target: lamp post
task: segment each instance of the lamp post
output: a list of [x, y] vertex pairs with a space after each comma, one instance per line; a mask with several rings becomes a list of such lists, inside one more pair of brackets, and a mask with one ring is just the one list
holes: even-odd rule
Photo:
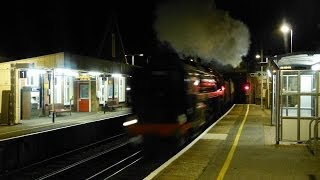
[[287, 24], [283, 24], [280, 29], [282, 33], [283, 32], [285, 34], [287, 34], [290, 30], [290, 51], [292, 54], [292, 40], [293, 32], [292, 28], [288, 25]]
[[128, 57], [126, 56], [131, 56], [132, 58], [131, 64], [134, 65], [134, 57], [136, 56], [140, 56], [141, 57], [145, 55], [142, 54], [129, 54], [124, 56]]
[[260, 94], [260, 105], [263, 110], [264, 105], [263, 107], [263, 68], [262, 64], [263, 60], [263, 52], [261, 49], [261, 55], [257, 54], [256, 57], [256, 59], [260, 59], [260, 72], [261, 76], [260, 74], [261, 81], [261, 85], [260, 88], [261, 86], [260, 91], [261, 89]]

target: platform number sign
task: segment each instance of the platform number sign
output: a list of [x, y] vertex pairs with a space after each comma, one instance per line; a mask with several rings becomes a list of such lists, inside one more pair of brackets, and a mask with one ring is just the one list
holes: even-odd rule
[[27, 78], [27, 71], [23, 70], [21, 72], [20, 70], [19, 77], [20, 78]]

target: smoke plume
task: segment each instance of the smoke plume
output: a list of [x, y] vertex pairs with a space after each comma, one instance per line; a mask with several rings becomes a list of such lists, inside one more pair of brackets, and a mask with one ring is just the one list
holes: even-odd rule
[[154, 24], [154, 29], [160, 42], [167, 44], [177, 52], [181, 57], [197, 57], [207, 62], [217, 61], [223, 65], [227, 65], [229, 64], [235, 67], [241, 62], [241, 57], [247, 55], [250, 43], [250, 38], [249, 31], [246, 25], [243, 23], [230, 17], [228, 13], [224, 11], [216, 9], [213, 0], [170, 0], [165, 3], [159, 4], [156, 10], [156, 20]]

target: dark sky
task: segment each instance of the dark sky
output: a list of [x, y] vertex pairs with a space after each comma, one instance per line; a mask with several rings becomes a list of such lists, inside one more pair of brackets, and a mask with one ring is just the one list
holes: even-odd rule
[[314, 51], [320, 42], [320, 15], [319, 11], [320, 5], [320, 1], [316, 0], [289, 0], [273, 1], [264, 0], [260, 1], [240, 0], [236, 1], [230, 0], [217, 0], [216, 3], [219, 8], [229, 11], [231, 16], [235, 18], [238, 18], [244, 22], [249, 27], [251, 34], [251, 39], [252, 43], [251, 48], [252, 53], [260, 51], [261, 47], [263, 47], [265, 54], [270, 55], [281, 54], [285, 53], [283, 34], [278, 30], [284, 20], [292, 26], [293, 32], [293, 52], [302, 51]]
[[[1, 25], [0, 32], [0, 55], [18, 58], [30, 57], [62, 51], [68, 51], [84, 55], [106, 57], [110, 56], [111, 52], [111, 47], [110, 32], [118, 33], [112, 17], [116, 17], [123, 46], [126, 54], [143, 53], [148, 53], [157, 42], [152, 26], [155, 17], [153, 13], [157, 2], [164, 2], [164, 0], [152, 1], [145, 2], [141, 1], [118, 0], [116, 4], [111, 1], [98, 2], [90, 1], [83, 2], [79, 1], [69, 2], [65, 1], [35, 2], [21, 1], [13, 2], [1, 5], [0, 18]], [[284, 19], [293, 26], [293, 51], [304, 51], [315, 50], [317, 45], [320, 41], [320, 12], [319, 14], [320, 2], [317, 0], [287, 0], [277, 1], [263, 0], [259, 1], [245, 0], [216, 0], [216, 7], [229, 12], [232, 17], [241, 21], [248, 26], [251, 36], [250, 55], [260, 52], [262, 46], [266, 55], [285, 54], [283, 35], [279, 31], [279, 26]], [[122, 49], [120, 46], [120, 39], [117, 39], [118, 43], [118, 49]]]

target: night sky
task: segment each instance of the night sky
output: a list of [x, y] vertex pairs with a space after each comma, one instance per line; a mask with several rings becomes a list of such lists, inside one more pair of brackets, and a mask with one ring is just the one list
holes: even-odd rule
[[[83, 2], [79, 1], [71, 2], [55, 1], [49, 2], [41, 1], [43, 3], [22, 1], [8, 3], [1, 6], [0, 17], [1, 26], [0, 31], [0, 56], [10, 57], [16, 59], [43, 55], [63, 51], [67, 51], [83, 55], [105, 58], [109, 58], [111, 54], [111, 32], [122, 36], [117, 36], [117, 50], [127, 54], [134, 54], [139, 53], [150, 54], [152, 50], [159, 42], [153, 27], [156, 17], [155, 13], [158, 3], [165, 3], [165, 0], [150, 1], [146, 2], [138, 1], [119, 0], [114, 3], [107, 1], [103, 2], [99, 1], [95, 3], [92, 1]], [[265, 0], [261, 1], [241, 0], [215, 0], [216, 8], [228, 12], [231, 17], [242, 22], [248, 27], [250, 34], [250, 46], [248, 54], [249, 59], [263, 48], [265, 55], [273, 55], [286, 53], [284, 45], [283, 35], [279, 31], [280, 24], [285, 20], [293, 27], [293, 51], [311, 51], [315, 50], [319, 47], [320, 37], [320, 13], [316, 11], [320, 8], [319, 0], [297, 0], [271, 1]]]
[[237, 1], [227, 0], [218, 0], [216, 3], [218, 7], [230, 12], [231, 16], [238, 18], [245, 23], [250, 28], [252, 45], [251, 49], [252, 53], [260, 51], [261, 47], [264, 49], [265, 54], [270, 55], [282, 54], [286, 53], [284, 46], [283, 34], [279, 30], [280, 25], [285, 21], [292, 26], [293, 32], [293, 52], [312, 51], [319, 49], [320, 43], [320, 14], [319, 10], [320, 6], [320, 1], [316, 0], [285, 0], [277, 1], [267, 0], [259, 1], [241, 0]]

